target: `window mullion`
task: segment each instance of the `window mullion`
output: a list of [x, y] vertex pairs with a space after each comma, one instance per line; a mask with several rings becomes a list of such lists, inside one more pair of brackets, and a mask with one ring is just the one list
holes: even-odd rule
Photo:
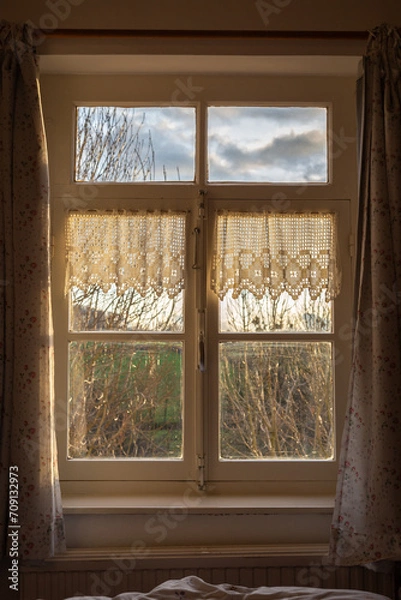
[[204, 199], [204, 192], [200, 192], [197, 208], [196, 224], [192, 234], [195, 236], [195, 243], [192, 267], [195, 271], [195, 301], [196, 323], [196, 334], [195, 339], [197, 348], [196, 349], [197, 362], [196, 367], [196, 397], [195, 420], [195, 437], [196, 441], [195, 448], [197, 463], [197, 472], [198, 486], [200, 490], [204, 490], [206, 477], [205, 444], [205, 374], [207, 367], [206, 344], [205, 334], [206, 326], [206, 260], [205, 245], [207, 221], [206, 214], [206, 209]]

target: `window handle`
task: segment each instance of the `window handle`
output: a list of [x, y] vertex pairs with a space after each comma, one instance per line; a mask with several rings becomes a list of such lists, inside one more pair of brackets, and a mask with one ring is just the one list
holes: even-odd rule
[[192, 232], [194, 236], [194, 244], [193, 261], [192, 268], [195, 269], [199, 269], [201, 268], [199, 262], [199, 239], [200, 229], [199, 227], [195, 227]]
[[203, 335], [201, 334], [199, 337], [199, 362], [198, 367], [200, 372], [205, 372], [206, 370], [206, 365], [205, 348], [205, 344]]

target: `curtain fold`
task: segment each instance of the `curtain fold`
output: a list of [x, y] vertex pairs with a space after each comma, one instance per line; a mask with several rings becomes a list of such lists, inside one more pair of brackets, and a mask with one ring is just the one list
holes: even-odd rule
[[333, 517], [330, 555], [333, 562], [339, 565], [365, 564], [385, 560], [401, 560], [401, 446], [400, 437], [401, 415], [401, 127], [401, 41], [396, 29], [383, 25], [372, 31], [364, 60], [364, 75], [359, 85], [362, 95], [358, 102], [360, 133], [360, 170], [359, 213], [357, 245], [356, 296], [353, 353], [349, 400], [341, 450], [335, 508]]
[[64, 549], [64, 532], [58, 476], [54, 426], [53, 349], [50, 285], [48, 173], [47, 153], [40, 99], [36, 60], [29, 27], [0, 21], [0, 183], [1, 217], [0, 228], [1, 250], [0, 299], [1, 313], [0, 350], [1, 412], [0, 430], [1, 436], [0, 459], [0, 523], [2, 555], [10, 555], [10, 543], [13, 550], [17, 550], [20, 558], [33, 559], [45, 559]]

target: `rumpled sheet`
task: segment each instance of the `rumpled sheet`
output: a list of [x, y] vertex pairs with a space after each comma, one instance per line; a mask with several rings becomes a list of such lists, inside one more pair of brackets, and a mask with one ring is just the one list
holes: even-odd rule
[[126, 592], [113, 597], [97, 596], [76, 596], [65, 600], [391, 600], [384, 596], [363, 591], [345, 590], [327, 590], [319, 588], [293, 587], [269, 587], [249, 588], [225, 583], [217, 585], [210, 584], [195, 576], [189, 576], [178, 580], [169, 580], [161, 584], [146, 594], [135, 592]]

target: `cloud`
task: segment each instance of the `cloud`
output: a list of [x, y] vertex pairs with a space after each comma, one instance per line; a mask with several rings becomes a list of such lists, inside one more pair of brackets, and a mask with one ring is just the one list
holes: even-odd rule
[[[209, 165], [212, 181], [249, 181], [286, 182], [325, 181], [327, 172], [326, 157], [326, 109], [318, 107], [209, 107]], [[195, 147], [195, 109], [190, 107], [118, 107], [118, 115], [124, 114], [132, 125], [133, 132], [137, 132], [146, 152], [150, 135], [154, 152], [155, 170], [155, 181], [163, 181], [165, 174], [168, 181], [192, 181], [194, 177]], [[109, 109], [97, 107], [97, 116], [93, 117], [94, 127], [104, 131], [104, 127], [110, 127], [110, 136], [118, 138], [119, 123], [117, 119], [105, 116]]]
[[190, 181], [194, 180], [195, 125], [194, 121], [187, 123], [180, 123], [173, 127], [158, 127], [152, 134], [153, 145], [154, 145], [156, 180], [164, 180], [163, 167], [165, 168], [168, 181], [175, 181], [178, 179], [177, 168], [179, 169], [180, 179]]
[[244, 125], [248, 121], [261, 121], [267, 124], [272, 122], [276, 124], [280, 123], [289, 126], [294, 126], [298, 127], [303, 124], [311, 125], [317, 123], [321, 124], [325, 122], [327, 109], [323, 107], [262, 106], [246, 107], [226, 107], [209, 107], [209, 121], [215, 127], [226, 124], [232, 127], [233, 123]]
[[297, 134], [293, 133], [276, 137], [272, 141], [257, 147], [247, 148], [245, 143], [235, 143], [224, 136], [215, 134], [210, 141], [210, 164], [211, 180], [216, 181], [280, 181], [284, 182], [321, 181], [326, 181], [326, 138], [324, 132], [317, 130], [313, 130]]
[[164, 171], [168, 181], [177, 181], [179, 177], [177, 172], [178, 168], [181, 180], [191, 181], [194, 177], [195, 128], [195, 109], [187, 107], [154, 107], [143, 109], [145, 113], [145, 125], [150, 132], [154, 149], [155, 165], [155, 181], [164, 181]]

